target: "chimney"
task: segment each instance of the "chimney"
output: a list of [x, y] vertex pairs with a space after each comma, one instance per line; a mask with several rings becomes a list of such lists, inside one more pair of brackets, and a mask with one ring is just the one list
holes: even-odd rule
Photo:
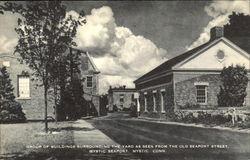
[[224, 36], [224, 28], [219, 26], [214, 26], [216, 27], [211, 28], [210, 33], [210, 41], [220, 38]]

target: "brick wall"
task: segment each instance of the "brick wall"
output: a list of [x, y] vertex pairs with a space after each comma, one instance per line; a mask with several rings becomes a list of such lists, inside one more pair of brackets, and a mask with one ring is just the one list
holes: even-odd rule
[[[14, 93], [16, 97], [16, 100], [21, 103], [24, 112], [25, 112], [27, 120], [40, 120], [44, 119], [44, 92], [43, 87], [40, 87], [36, 85], [42, 83], [38, 81], [32, 81], [31, 79], [34, 78], [31, 75], [33, 71], [26, 65], [24, 64], [20, 64], [20, 62], [13, 56], [6, 56], [0, 58], [0, 65], [2, 68], [3, 61], [9, 61], [10, 63], [10, 67], [7, 67], [8, 72], [9, 72], [13, 87], [14, 87]], [[23, 70], [28, 72], [30, 76], [30, 98], [28, 99], [21, 99], [17, 97], [18, 95], [17, 96], [18, 88], [17, 90], [18, 83], [17, 85], [18, 81], [17, 76], [21, 74]], [[50, 116], [54, 117], [53, 101], [52, 97], [49, 97], [50, 101], [48, 101], [48, 116]]]
[[[82, 54], [81, 59], [80, 69], [81, 73], [81, 78], [85, 78], [84, 84], [83, 87], [84, 88], [84, 92], [90, 94], [97, 95], [99, 90], [99, 80], [98, 73], [97, 75], [94, 71], [94, 68], [92, 67], [88, 58], [86, 54]], [[92, 87], [87, 87], [87, 76], [92, 76]]]

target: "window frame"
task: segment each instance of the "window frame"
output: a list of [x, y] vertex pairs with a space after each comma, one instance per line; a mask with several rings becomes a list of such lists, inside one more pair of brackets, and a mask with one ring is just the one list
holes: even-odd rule
[[[86, 87], [89, 88], [93, 88], [93, 76], [90, 76], [90, 75], [86, 77]], [[88, 85], [88, 78], [91, 78], [91, 87], [89, 86]]]
[[[209, 86], [205, 85], [197, 85], [195, 86], [196, 88], [196, 103], [202, 105], [207, 105], [207, 98], [208, 100], [207, 91], [207, 87]], [[204, 87], [204, 92], [205, 102], [198, 102], [198, 87]], [[199, 95], [199, 99], [201, 96], [202, 95]]]
[[[120, 103], [124, 103], [124, 94], [119, 94], [119, 99]], [[121, 100], [122, 100], [122, 101], [121, 102]]]
[[[31, 97], [31, 87], [30, 76], [28, 75], [17, 75], [17, 99], [30, 99]], [[28, 85], [29, 89], [28, 87], [29, 91], [28, 93], [29, 93], [27, 97], [20, 96], [20, 78], [22, 78], [23, 77], [28, 78], [29, 82], [28, 83], [29, 87]]]
[[[10, 61], [6, 60], [5, 59], [2, 63], [3, 66], [7, 68], [10, 67]], [[5, 64], [6, 62], [7, 64], [8, 65]]]

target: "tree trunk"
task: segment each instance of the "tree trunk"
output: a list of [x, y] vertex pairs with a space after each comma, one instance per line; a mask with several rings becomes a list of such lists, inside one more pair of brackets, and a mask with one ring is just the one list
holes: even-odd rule
[[44, 100], [45, 104], [45, 115], [44, 113], [45, 117], [44, 116], [45, 120], [45, 131], [47, 134], [48, 130], [48, 126], [47, 115], [47, 106], [48, 108], [47, 100], [48, 90], [46, 85], [44, 85], [44, 94], [45, 102]]

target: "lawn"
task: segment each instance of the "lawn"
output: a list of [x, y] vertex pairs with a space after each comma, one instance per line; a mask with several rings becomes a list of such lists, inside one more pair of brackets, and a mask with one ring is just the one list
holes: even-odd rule
[[0, 159], [3, 158], [8, 158], [22, 156], [26, 154], [28, 154], [32, 152], [46, 152], [47, 148], [46, 147], [47, 145], [51, 146], [52, 145], [69, 145], [73, 144], [73, 134], [71, 130], [66, 129], [72, 127], [72, 122], [50, 122], [49, 125], [49, 129], [52, 134], [45, 134], [44, 129], [44, 123], [40, 122], [28, 122], [30, 123], [12, 124], [2, 124], [0, 125], [1, 137], [1, 154]]

